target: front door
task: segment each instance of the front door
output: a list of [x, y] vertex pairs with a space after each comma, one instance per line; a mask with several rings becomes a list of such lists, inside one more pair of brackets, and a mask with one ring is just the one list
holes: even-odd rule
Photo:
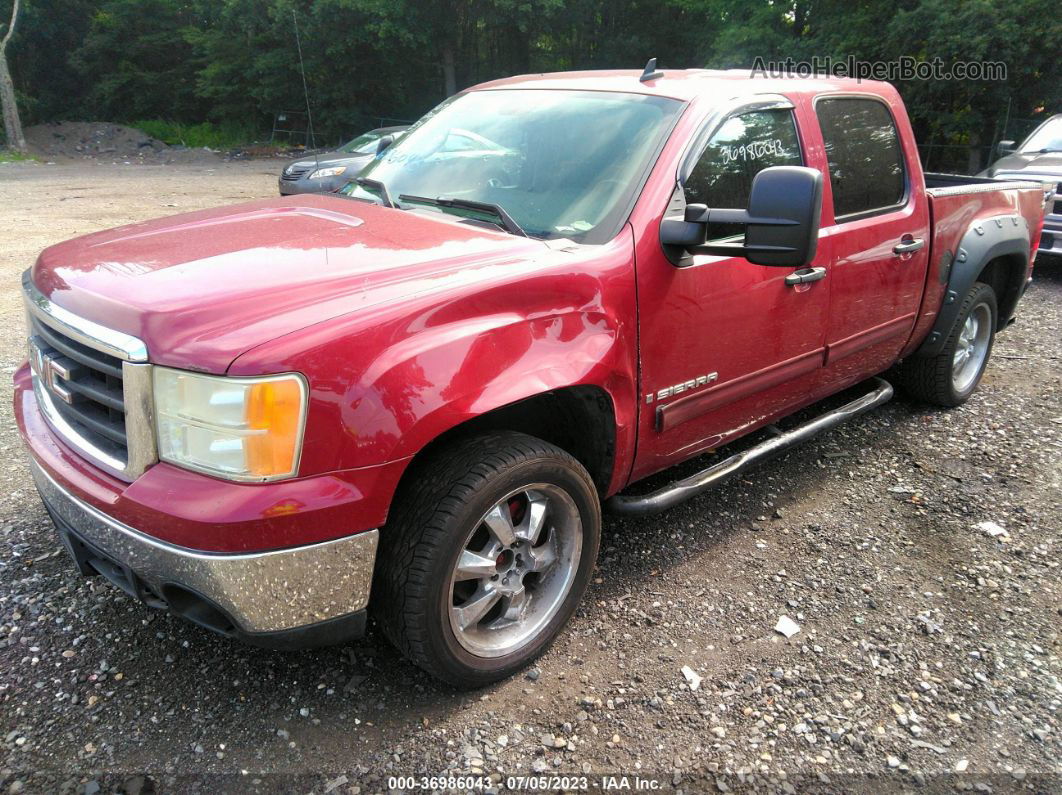
[[[648, 241], [635, 253], [640, 323], [641, 383], [638, 451], [632, 478], [636, 479], [722, 444], [806, 400], [821, 369], [827, 325], [830, 285], [828, 279], [790, 287], [785, 279], [794, 269], [754, 265], [740, 257], [693, 255], [678, 268], [666, 258], [657, 241]], [[803, 165], [801, 138], [791, 105], [782, 100], [738, 110], [717, 124], [688, 175], [681, 179], [668, 214], [678, 214], [687, 203], [702, 203], [715, 208], [746, 208], [753, 176], [766, 166]], [[709, 240], [740, 240], [741, 228], [721, 226], [709, 229]]]

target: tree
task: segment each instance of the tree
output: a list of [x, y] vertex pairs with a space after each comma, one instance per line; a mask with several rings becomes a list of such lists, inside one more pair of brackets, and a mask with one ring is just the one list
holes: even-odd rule
[[94, 13], [82, 45], [71, 54], [71, 59], [80, 71], [92, 77], [91, 87], [84, 100], [87, 108], [96, 118], [121, 121], [151, 118], [190, 120], [204, 117], [204, 107], [195, 93], [196, 75], [191, 66], [193, 52], [184, 35], [186, 30], [198, 22], [191, 6], [181, 0], [105, 0]]
[[[315, 128], [322, 142], [337, 142], [380, 124], [416, 119], [447, 96], [473, 84], [515, 74], [575, 69], [640, 68], [653, 56], [664, 67], [750, 68], [757, 57], [778, 61], [790, 56], [799, 61], [818, 56], [892, 62], [904, 55], [927, 61], [1005, 61], [1007, 80], [910, 80], [898, 82], [922, 148], [934, 169], [978, 170], [999, 138], [1020, 138], [1041, 118], [1062, 108], [1062, 74], [1055, 51], [1043, 42], [1062, 40], [1062, 22], [1049, 0], [521, 0], [35, 0], [22, 3], [19, 27], [6, 54], [25, 122], [65, 119], [102, 119], [125, 122], [157, 118], [192, 124], [206, 121], [260, 133], [267, 131], [276, 111], [301, 109], [305, 102], [291, 14], [297, 12]], [[3, 33], [8, 0], [0, 0]]]
[[23, 153], [27, 147], [19, 115], [12, 79], [8, 68], [6, 52], [9, 43], [15, 31], [19, 14], [20, 0], [14, 0], [10, 22], [6, 32], [0, 42], [0, 104], [2, 108], [5, 134], [9, 148]]
[[[50, 120], [83, 120], [88, 112], [83, 101], [98, 76], [75, 69], [70, 57], [83, 43], [100, 0], [22, 0], [17, 29], [7, 50], [7, 62], [15, 85], [20, 117], [24, 126]], [[7, 0], [0, 0], [0, 31], [7, 20]]]

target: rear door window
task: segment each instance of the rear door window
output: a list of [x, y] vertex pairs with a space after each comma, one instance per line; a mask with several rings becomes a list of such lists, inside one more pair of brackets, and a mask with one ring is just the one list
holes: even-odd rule
[[904, 202], [906, 187], [904, 160], [895, 123], [885, 103], [872, 99], [839, 97], [821, 99], [816, 104], [816, 112], [823, 135], [832, 189], [835, 217], [860, 216], [901, 206]]
[[[687, 204], [700, 203], [712, 208], [746, 208], [754, 176], [764, 168], [787, 165], [804, 165], [792, 110], [785, 109], [764, 109], [739, 114], [728, 118], [712, 136], [684, 184], [684, 197]], [[708, 239], [714, 240], [743, 234], [743, 226], [730, 224], [711, 224], [708, 230]]]

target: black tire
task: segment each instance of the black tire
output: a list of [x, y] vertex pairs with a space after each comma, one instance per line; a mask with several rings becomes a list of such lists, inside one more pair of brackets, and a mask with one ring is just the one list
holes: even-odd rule
[[[975, 392], [990, 358], [994, 339], [994, 331], [998, 324], [997, 299], [994, 291], [989, 285], [977, 282], [971, 288], [963, 300], [955, 323], [940, 353], [931, 357], [913, 357], [894, 368], [892, 374], [897, 385], [914, 398], [935, 405], [950, 407], [961, 405]], [[990, 330], [983, 360], [972, 382], [962, 388], [957, 388], [953, 366], [961, 332], [968, 319], [978, 306], [986, 306], [991, 318]]]
[[[432, 675], [459, 688], [477, 688], [512, 675], [543, 653], [569, 620], [584, 593], [594, 567], [599, 546], [601, 518], [599, 499], [591, 477], [580, 463], [558, 447], [524, 434], [507, 432], [473, 437], [440, 449], [409, 474], [408, 485], [396, 497], [390, 518], [382, 529], [371, 606], [386, 636], [407, 658]], [[582, 548], [573, 581], [557, 612], [525, 647], [503, 657], [473, 656], [457, 639], [450, 624], [451, 577], [467, 538], [488, 510], [517, 488], [541, 482], [561, 488], [572, 500], [582, 523]]]

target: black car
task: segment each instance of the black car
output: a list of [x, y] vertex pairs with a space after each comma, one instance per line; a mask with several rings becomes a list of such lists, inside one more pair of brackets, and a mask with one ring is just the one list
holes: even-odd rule
[[335, 150], [303, 158], [289, 165], [283, 170], [279, 180], [279, 190], [281, 195], [304, 193], [329, 192], [337, 190], [359, 174], [374, 158], [383, 139], [388, 137], [395, 138], [406, 130], [408, 126], [393, 126], [374, 129], [354, 139]]
[[1048, 209], [1038, 251], [1038, 257], [1062, 257], [1062, 114], [1056, 114], [1045, 121], [1019, 146], [1015, 146], [1014, 141], [1001, 141], [997, 149], [1001, 157], [980, 175], [996, 179], [1014, 179], [1038, 181], [1052, 184], [1056, 192], [1051, 204]]

